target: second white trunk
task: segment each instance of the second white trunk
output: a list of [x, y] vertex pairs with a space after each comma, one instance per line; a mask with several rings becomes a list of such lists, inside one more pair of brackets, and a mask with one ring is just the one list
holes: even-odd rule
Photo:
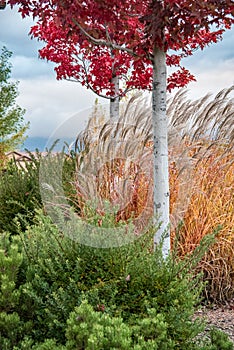
[[114, 118], [118, 119], [119, 115], [119, 106], [120, 102], [119, 93], [119, 78], [120, 77], [116, 76], [112, 78], [112, 83], [114, 84], [114, 88], [115, 98], [111, 99], [110, 102], [110, 118]]

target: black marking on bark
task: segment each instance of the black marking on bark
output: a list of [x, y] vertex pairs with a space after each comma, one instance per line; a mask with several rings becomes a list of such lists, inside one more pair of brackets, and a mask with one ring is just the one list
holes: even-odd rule
[[153, 82], [153, 90], [157, 89], [156, 88], [159, 84], [159, 82]]

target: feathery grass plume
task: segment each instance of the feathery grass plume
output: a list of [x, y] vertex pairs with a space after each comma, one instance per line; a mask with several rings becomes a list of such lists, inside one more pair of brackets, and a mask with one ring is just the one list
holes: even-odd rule
[[[170, 205], [172, 240], [178, 223], [183, 220], [184, 224], [180, 234], [180, 253], [182, 258], [186, 253], [192, 252], [203, 237], [214, 230], [218, 225], [222, 225], [218, 238], [217, 244], [207, 253], [200, 266], [209, 282], [207, 289], [209, 296], [216, 300], [222, 300], [230, 297], [233, 289], [233, 263], [234, 259], [233, 250], [233, 185], [233, 168], [234, 140], [233, 119], [234, 111], [232, 94], [234, 86], [221, 91], [212, 99], [210, 94], [194, 101], [187, 99], [186, 90], [182, 89], [172, 98], [168, 100], [168, 114], [170, 173]], [[93, 116], [85, 130], [77, 137], [77, 145], [82, 145], [77, 153], [77, 160], [75, 185], [81, 216], [87, 217], [87, 203], [95, 202], [95, 210], [100, 216], [100, 221], [105, 214], [103, 203], [108, 200], [114, 209], [115, 221], [133, 219], [137, 234], [149, 223], [153, 213], [153, 185], [151, 108], [150, 101], [141, 94], [131, 97], [124, 107], [118, 120], [98, 120]]]
[[143, 217], [147, 217], [146, 222], [151, 215], [152, 190], [150, 185], [150, 181], [152, 177], [151, 157], [151, 149], [147, 144], [147, 138], [150, 134], [145, 132], [150, 130], [150, 113], [149, 102], [141, 96], [132, 97], [118, 120], [108, 120], [100, 125], [99, 130], [92, 128], [92, 122], [78, 138], [77, 143], [82, 151], [77, 153], [77, 163], [76, 182], [75, 184], [80, 201], [81, 214], [86, 202], [95, 202], [96, 210], [101, 216], [104, 215], [103, 208], [103, 204], [107, 199], [116, 209], [116, 222], [133, 218], [137, 227], [137, 223], [142, 225]]
[[[136, 218], [145, 206], [147, 195], [152, 198], [152, 186], [150, 186], [152, 176], [152, 154], [151, 150], [152, 144], [151, 110], [149, 101], [139, 92], [136, 96], [132, 96], [126, 105], [117, 121], [107, 120], [99, 113], [96, 105], [95, 111], [86, 128], [77, 138], [78, 151], [77, 162], [77, 175], [76, 188], [81, 198], [98, 200], [100, 207], [102, 198], [109, 199], [112, 203], [116, 202], [120, 205], [122, 218], [126, 218], [133, 214]], [[191, 182], [191, 170], [199, 160], [209, 153], [211, 145], [217, 143], [222, 144], [224, 152], [233, 147], [231, 120], [233, 113], [233, 107], [232, 100], [228, 98], [232, 88], [221, 91], [213, 100], [209, 101], [209, 95], [196, 101], [186, 100], [186, 91], [182, 88], [168, 103], [169, 143], [170, 163], [170, 172], [174, 174], [171, 178], [171, 220], [174, 228], [182, 218], [190, 196], [186, 183]], [[133, 186], [130, 186], [132, 193], [125, 187], [130, 182], [126, 180], [131, 178], [129, 171], [134, 173], [136, 177], [132, 176], [135, 182], [134, 191], [133, 196]], [[135, 192], [141, 183], [141, 194]], [[126, 201], [122, 198], [131, 198], [126, 205]], [[177, 174], [179, 177], [180, 186], [178, 186]], [[150, 180], [146, 182], [146, 173]], [[88, 173], [90, 180], [86, 181]], [[149, 211], [152, 216], [152, 207]], [[145, 186], [143, 191], [143, 181]], [[175, 200], [179, 197], [179, 201]]]

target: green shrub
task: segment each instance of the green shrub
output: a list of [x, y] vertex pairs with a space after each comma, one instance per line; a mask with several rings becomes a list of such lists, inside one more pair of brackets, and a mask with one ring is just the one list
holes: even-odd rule
[[23, 260], [23, 255], [19, 252], [17, 244], [14, 241], [10, 242], [8, 236], [1, 236], [0, 245], [0, 320], [0, 342], [2, 350], [12, 350], [13, 346], [19, 343], [26, 333], [31, 330], [31, 322], [25, 322], [22, 317], [21, 302], [21, 292], [18, 286], [19, 283], [18, 276]]
[[[9, 162], [7, 168], [0, 175], [0, 232], [9, 232], [12, 234], [17, 234], [20, 226], [21, 231], [24, 231], [28, 225], [33, 224], [34, 217], [38, 208], [42, 208], [42, 200], [40, 190], [40, 168], [43, 158], [39, 151], [35, 155], [29, 152], [28, 154], [32, 161], [26, 161], [23, 166], [18, 163], [14, 159]], [[73, 153], [69, 158], [62, 153], [63, 161], [62, 182], [65, 195], [70, 196], [68, 200], [69, 204], [74, 204], [73, 195], [74, 190], [71, 179], [73, 178], [75, 162]], [[55, 171], [57, 168], [57, 161], [59, 161], [59, 155], [50, 157], [53, 161]]]
[[15, 160], [12, 160], [5, 171], [0, 174], [0, 232], [9, 232], [13, 234], [18, 232], [16, 221], [15, 219], [18, 218], [18, 222], [20, 222], [21, 229], [24, 230], [28, 224], [32, 223], [36, 208], [41, 206], [41, 200], [40, 196], [38, 175], [39, 173], [39, 160], [32, 156], [32, 162], [25, 162], [25, 168], [19, 166]]
[[75, 308], [74, 312], [72, 312], [67, 322], [68, 326], [66, 332], [67, 341], [66, 346], [66, 350], [81, 349], [89, 350], [98, 349], [102, 350], [117, 349], [127, 350], [131, 349], [131, 331], [128, 325], [123, 323], [122, 318], [112, 317], [108, 314], [95, 311], [85, 300], [80, 306]]
[[164, 314], [159, 313], [153, 308], [147, 310], [147, 315], [142, 318], [136, 318], [135, 324], [124, 323], [122, 318], [118, 317], [112, 317], [108, 314], [102, 311], [95, 311], [91, 305], [85, 299], [81, 305], [72, 312], [67, 322], [66, 338], [67, 338], [65, 349], [70, 350], [106, 350], [113, 349], [126, 350], [130, 349], [137, 350], [178, 350], [182, 349], [193, 350], [233, 350], [233, 344], [224, 333], [218, 330], [212, 329], [210, 334], [210, 338], [205, 341], [202, 339], [196, 341], [192, 338], [178, 343], [177, 340], [172, 338], [170, 334], [170, 326], [166, 321]]
[[43, 342], [44, 343], [38, 344], [32, 347], [32, 350], [65, 350], [66, 348], [64, 346], [60, 345], [57, 344], [56, 340], [52, 339], [48, 339]]
[[27, 305], [29, 319], [34, 319], [33, 339], [38, 342], [46, 338], [50, 339], [54, 338], [62, 343], [64, 340], [66, 321], [70, 313], [76, 305], [80, 303], [80, 298], [81, 292], [78, 287], [77, 282], [79, 279], [77, 269], [77, 255], [75, 250], [73, 241], [65, 238], [51, 222], [49, 217], [41, 215], [37, 219], [37, 224], [29, 229], [18, 238], [22, 240], [22, 246], [26, 266], [25, 275], [25, 282], [22, 286], [22, 297]]
[[21, 342], [16, 346], [14, 346], [13, 350], [66, 350], [66, 348], [64, 346], [60, 345], [57, 344], [56, 340], [52, 339], [46, 339], [44, 342], [35, 344], [33, 340], [29, 337], [25, 337], [22, 342]]
[[220, 330], [213, 328], [212, 329], [210, 333], [211, 341], [210, 339], [211, 344], [210, 348], [212, 349], [210, 350], [217, 350], [221, 349], [226, 350], [233, 350], [234, 348], [234, 344], [228, 339], [228, 335], [223, 332]]
[[85, 300], [79, 307], [75, 308], [75, 311], [71, 313], [68, 323], [66, 334], [67, 340], [66, 349], [71, 350], [77, 349], [98, 350], [120, 349], [123, 350], [133, 349], [137, 350], [144, 349], [174, 349], [174, 343], [169, 339], [167, 339], [167, 325], [164, 321], [162, 315], [156, 314], [155, 310], [149, 311], [149, 317], [137, 321], [137, 325], [133, 326], [123, 322], [123, 320], [119, 317], [112, 317], [106, 313], [95, 311]]
[[152, 246], [152, 234], [150, 233], [135, 241], [130, 245], [117, 248], [99, 249], [81, 245], [60, 233], [56, 227], [51, 223], [49, 218], [39, 215], [37, 224], [28, 229], [22, 237], [25, 256], [27, 262], [26, 281], [22, 289], [24, 298], [30, 305], [31, 314], [29, 318], [34, 320], [34, 339], [39, 342], [42, 338], [54, 338], [64, 345], [66, 321], [70, 313], [81, 301], [84, 296], [96, 311], [103, 306], [111, 316], [122, 316], [125, 322], [134, 323], [136, 318], [144, 317], [148, 308], [155, 308], [157, 312], [163, 314], [168, 325], [171, 337], [181, 343], [197, 334], [200, 326], [190, 320], [199, 297], [200, 287], [198, 280], [193, 280], [185, 267], [186, 262], [180, 263], [170, 260], [166, 264], [159, 253], [155, 254], [148, 252]]
[[[213, 238], [206, 237], [200, 248], [195, 250], [194, 255], [177, 262], [176, 254], [171, 255], [166, 261], [163, 260], [160, 246], [152, 253], [152, 240], [153, 232], [149, 232], [130, 244], [116, 248], [100, 249], [82, 245], [60, 232], [50, 219], [39, 212], [35, 219], [35, 224], [19, 235], [13, 237], [7, 248], [8, 253], [19, 260], [14, 282], [14, 298], [8, 295], [4, 297], [12, 310], [3, 310], [2, 316], [7, 328], [4, 335], [4, 342], [14, 341], [15, 350], [42, 349], [83, 349], [118, 349], [132, 348], [136, 350], [153, 349], [194, 350], [200, 349], [211, 350], [220, 343], [220, 350], [226, 350], [225, 345], [221, 344], [218, 338], [213, 337], [213, 343], [197, 342], [197, 337], [204, 329], [203, 320], [193, 319], [194, 312], [200, 301], [200, 294], [203, 287], [200, 276], [193, 278], [193, 269]], [[4, 350], [11, 349], [7, 343]], [[118, 328], [122, 330], [122, 336], [118, 332]], [[9, 262], [3, 260], [3, 266]]]

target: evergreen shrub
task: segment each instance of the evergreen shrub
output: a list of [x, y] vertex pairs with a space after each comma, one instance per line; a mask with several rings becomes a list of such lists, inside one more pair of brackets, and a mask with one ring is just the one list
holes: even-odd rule
[[33, 161], [25, 162], [24, 167], [18, 164], [15, 159], [9, 162], [7, 168], [0, 175], [0, 232], [9, 232], [12, 234], [17, 234], [18, 228], [17, 220], [20, 223], [21, 229], [24, 230], [28, 224], [32, 223], [36, 208], [41, 207], [41, 202], [38, 177], [39, 171], [40, 160], [31, 155]]
[[[207, 236], [191, 256], [179, 261], [175, 252], [164, 262], [159, 245], [154, 253], [152, 247], [153, 232], [150, 231], [130, 244], [116, 248], [100, 249], [83, 245], [67, 236], [54, 225], [49, 218], [39, 211], [32, 226], [9, 240], [1, 239], [2, 248], [2, 271], [9, 276], [1, 278], [1, 327], [4, 331], [1, 335], [6, 350], [41, 350], [54, 349], [83, 350], [128, 349], [143, 350], [147, 349], [200, 350], [232, 350], [232, 344], [220, 333], [212, 333], [209, 341], [200, 336], [204, 330], [205, 324], [202, 319], [194, 319], [194, 312], [201, 302], [200, 297], [203, 286], [200, 274], [193, 278], [193, 270], [214, 237]], [[8, 281], [8, 286], [4, 287], [4, 278]], [[6, 296], [4, 288], [8, 288], [10, 292]], [[9, 255], [13, 262], [9, 263]]]

